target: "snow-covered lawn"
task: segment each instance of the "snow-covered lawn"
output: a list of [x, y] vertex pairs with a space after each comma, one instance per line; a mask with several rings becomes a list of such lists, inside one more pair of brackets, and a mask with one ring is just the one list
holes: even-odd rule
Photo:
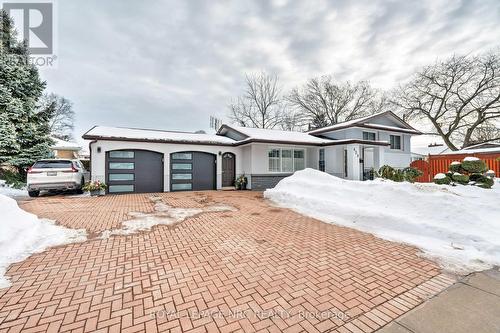
[[10, 264], [21, 261], [25, 259], [34, 253], [41, 252], [50, 247], [75, 242], [83, 241], [87, 238], [85, 230], [74, 230], [55, 225], [52, 221], [44, 219], [39, 219], [34, 215], [26, 212], [19, 208], [16, 201], [0, 193], [0, 288], [4, 288], [10, 285], [9, 281], [5, 276], [6, 269]]
[[416, 183], [398, 183], [384, 180], [366, 181], [365, 182], [344, 180], [313, 169], [306, 169], [282, 180], [274, 189], [265, 191], [264, 196], [279, 205], [327, 222], [350, 227], [374, 234], [388, 240], [410, 244], [420, 248], [426, 256], [435, 259], [446, 269], [460, 273], [486, 269], [494, 265], [500, 265], [500, 184], [496, 183], [492, 189], [484, 189], [472, 186], [453, 186]]

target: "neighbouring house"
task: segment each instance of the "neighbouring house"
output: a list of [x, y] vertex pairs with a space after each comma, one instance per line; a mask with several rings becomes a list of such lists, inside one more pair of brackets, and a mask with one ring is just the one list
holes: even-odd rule
[[421, 134], [390, 111], [306, 132], [295, 132], [222, 125], [216, 134], [199, 134], [182, 132], [96, 126], [83, 135], [83, 139], [90, 140], [91, 172], [92, 179], [107, 182], [109, 193], [152, 192], [220, 189], [234, 186], [235, 179], [241, 175], [246, 175], [249, 189], [259, 190], [274, 187], [280, 180], [298, 170], [309, 168], [317, 169], [342, 178], [354, 180], [365, 180], [370, 171], [386, 164], [399, 168], [408, 167], [411, 161], [411, 136]]
[[450, 150], [443, 140], [439, 135], [427, 134], [416, 136], [411, 137], [411, 155], [412, 161], [419, 160], [426, 160], [430, 154], [435, 155], [439, 154], [444, 153]]
[[54, 143], [51, 147], [51, 150], [55, 158], [60, 158], [71, 159], [79, 157], [79, 152], [83, 149], [79, 144], [74, 142], [66, 141], [54, 137], [50, 137]]

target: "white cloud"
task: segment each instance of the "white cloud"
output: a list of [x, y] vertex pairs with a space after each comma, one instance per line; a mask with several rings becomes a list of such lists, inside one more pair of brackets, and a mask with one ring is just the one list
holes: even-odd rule
[[94, 124], [189, 130], [207, 129], [209, 114], [225, 117], [229, 100], [242, 92], [245, 72], [264, 70], [278, 74], [286, 89], [302, 83], [310, 77], [331, 73], [341, 80], [369, 80], [379, 88], [390, 89], [399, 81], [407, 79], [416, 68], [452, 54], [479, 53], [500, 46], [500, 2], [495, 0], [415, 1], [300, 1], [204, 2], [200, 1], [137, 3], [132, 6], [120, 1], [99, 2], [95, 0], [84, 2], [59, 2], [59, 69], [42, 71], [50, 90], [66, 96], [74, 102], [77, 114], [76, 135], [80, 135]]

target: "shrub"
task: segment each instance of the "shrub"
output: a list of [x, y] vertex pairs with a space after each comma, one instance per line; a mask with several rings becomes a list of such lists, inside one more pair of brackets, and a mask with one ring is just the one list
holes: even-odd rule
[[383, 165], [379, 170], [379, 172], [378, 173], [381, 178], [387, 179], [391, 179], [393, 178], [395, 173], [395, 169], [392, 167], [388, 165]]
[[488, 168], [485, 162], [477, 158], [473, 157], [466, 157], [463, 161], [461, 165], [464, 171], [465, 171], [469, 173], [482, 173], [487, 172]]
[[452, 180], [451, 179], [448, 175], [441, 173], [439, 173], [435, 175], [433, 180], [435, 184], [444, 185], [448, 185], [450, 184]]
[[469, 177], [468, 175], [464, 175], [457, 172], [456, 172], [451, 176], [452, 180], [460, 184], [465, 185], [469, 183]]
[[14, 188], [21, 188], [25, 186], [25, 177], [24, 175], [19, 173], [16, 169], [12, 168], [5, 167], [5, 168], [1, 167], [3, 168], [0, 168], [0, 179], [5, 180], [5, 183], [10, 186]]
[[451, 163], [449, 170], [446, 174], [439, 174], [435, 176], [434, 183], [439, 184], [448, 184], [455, 185], [455, 183], [466, 185], [471, 185], [483, 188], [491, 188], [494, 184], [494, 170], [488, 170], [487, 166], [485, 162], [475, 157], [466, 157], [462, 163], [456, 161]]
[[455, 161], [451, 163], [449, 167], [449, 171], [454, 173], [455, 172], [461, 173], [463, 171], [462, 168], [461, 162], [457, 161]]
[[413, 182], [422, 174], [420, 170], [414, 168], [408, 167], [402, 170], [398, 169], [394, 169], [393, 167], [387, 165], [383, 165], [379, 170], [378, 175], [382, 178], [391, 180], [396, 182], [400, 182], [404, 181]]
[[494, 185], [494, 181], [493, 178], [481, 175], [476, 181], [475, 179], [475, 185], [482, 188], [490, 188]]
[[469, 180], [472, 181], [476, 182], [484, 177], [482, 174], [478, 173], [474, 173], [469, 175]]
[[415, 168], [410, 167], [406, 167], [408, 168], [403, 169], [404, 180], [405, 180], [412, 183], [419, 177], [423, 174], [421, 171]]

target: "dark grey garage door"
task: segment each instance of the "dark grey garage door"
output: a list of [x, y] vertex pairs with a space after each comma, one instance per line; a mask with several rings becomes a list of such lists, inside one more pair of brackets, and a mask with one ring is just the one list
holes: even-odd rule
[[207, 190], [212, 190], [216, 189], [216, 155], [202, 152], [189, 152], [178, 152], [170, 154], [170, 187], [171, 191]]
[[107, 193], [140, 193], [163, 192], [163, 154], [155, 152], [143, 150], [115, 150], [106, 153], [106, 178], [108, 186]]

